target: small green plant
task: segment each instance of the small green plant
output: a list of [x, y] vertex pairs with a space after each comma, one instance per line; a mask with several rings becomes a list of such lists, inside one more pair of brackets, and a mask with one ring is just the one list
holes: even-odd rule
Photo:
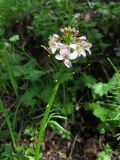
[[106, 144], [104, 147], [103, 151], [102, 151], [98, 153], [97, 154], [97, 160], [112, 160], [112, 149], [109, 144]]
[[55, 121], [53, 122], [55, 123], [51, 123], [50, 126], [52, 128], [53, 132], [55, 132], [59, 134], [59, 136], [60, 134], [62, 138], [65, 139], [70, 139], [71, 135], [70, 131], [68, 131], [68, 130], [64, 128]]
[[96, 83], [96, 82], [91, 86], [90, 87], [93, 91], [93, 96], [95, 101], [92, 103], [88, 103], [86, 106], [86, 108], [92, 111], [94, 116], [95, 116], [99, 119], [101, 123], [99, 124], [98, 129], [100, 132], [100, 133], [104, 134], [107, 131], [111, 131], [114, 135], [116, 130], [116, 129], [120, 127], [119, 123], [120, 121], [120, 85], [120, 75], [119, 71], [109, 59], [109, 60], [116, 72], [113, 76], [109, 81], [108, 83], [104, 83], [100, 82]]

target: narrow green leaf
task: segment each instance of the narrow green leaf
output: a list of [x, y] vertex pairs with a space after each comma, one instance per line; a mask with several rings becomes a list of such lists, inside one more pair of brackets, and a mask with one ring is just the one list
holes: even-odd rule
[[63, 131], [65, 132], [65, 130], [60, 124], [53, 120], [51, 120], [47, 123], [52, 123], [53, 124]]

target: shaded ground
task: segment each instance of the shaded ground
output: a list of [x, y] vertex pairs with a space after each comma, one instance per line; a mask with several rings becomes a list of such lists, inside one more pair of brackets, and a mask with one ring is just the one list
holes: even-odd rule
[[88, 113], [84, 112], [81, 108], [76, 114], [78, 124], [74, 126], [69, 126], [69, 127], [71, 130], [72, 135], [70, 139], [71, 140], [64, 139], [57, 133], [53, 132], [50, 128], [46, 131], [46, 133], [43, 144], [42, 145], [43, 156], [43, 160], [96, 160], [97, 158], [96, 156], [98, 152], [102, 151], [107, 143], [111, 146], [113, 150], [112, 155], [112, 160], [120, 160], [120, 145], [116, 138], [113, 138], [113, 135], [110, 134], [100, 135], [97, 130], [97, 123], [98, 123], [97, 119], [92, 116]]
[[[47, 130], [47, 132], [44, 141], [42, 145], [43, 156], [42, 160], [97, 160], [96, 155], [99, 151], [103, 150], [103, 147], [106, 141], [104, 136], [96, 136], [88, 138], [85, 138], [80, 135], [76, 135], [72, 140], [66, 140], [62, 139], [59, 135], [52, 132], [49, 131], [51, 130]], [[114, 144], [113, 154], [112, 156], [112, 160], [120, 160], [120, 145]], [[111, 144], [113, 143], [112, 141]]]

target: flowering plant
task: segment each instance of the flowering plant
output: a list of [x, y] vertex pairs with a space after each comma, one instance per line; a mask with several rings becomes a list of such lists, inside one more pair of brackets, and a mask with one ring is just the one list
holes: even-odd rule
[[[63, 60], [66, 67], [70, 68], [71, 66], [72, 68], [72, 64], [71, 62], [81, 56], [86, 56], [86, 50], [90, 55], [91, 53], [90, 49], [92, 46], [93, 45], [86, 41], [86, 36], [78, 37], [78, 33], [80, 33], [74, 28], [69, 27], [60, 30], [60, 35], [55, 34], [52, 36], [50, 36], [49, 42], [49, 46], [48, 50], [47, 48], [43, 46], [49, 52], [55, 55], [55, 58], [58, 60]], [[48, 123], [49, 119], [49, 114], [55, 98], [57, 92], [60, 84], [60, 80], [64, 71], [64, 66], [63, 64], [60, 70], [59, 75], [52, 93], [51, 92], [51, 97], [50, 97], [41, 123], [36, 146], [35, 156], [35, 160], [39, 160], [39, 156], [40, 148], [42, 141], [45, 129]]]
[[66, 67], [71, 68], [69, 67], [73, 67], [72, 66], [71, 62], [77, 58], [81, 56], [86, 56], [86, 50], [90, 55], [91, 53], [90, 49], [92, 46], [92, 44], [86, 41], [86, 37], [85, 36], [79, 37], [78, 36], [79, 31], [75, 30], [75, 28], [68, 27], [60, 30], [60, 35], [54, 34], [52, 35], [54, 36], [50, 36], [49, 43], [49, 51], [53, 54], [55, 54], [55, 58], [58, 60], [63, 60]]

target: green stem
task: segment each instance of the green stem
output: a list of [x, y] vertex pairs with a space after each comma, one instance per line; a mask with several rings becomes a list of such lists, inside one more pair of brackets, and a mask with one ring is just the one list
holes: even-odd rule
[[107, 59], [113, 68], [116, 72], [116, 73], [120, 73], [119, 72], [113, 63], [110, 59], [111, 58], [107, 58]]
[[13, 119], [13, 130], [15, 130], [16, 124], [17, 115], [19, 110], [20, 104], [20, 102], [16, 107], [15, 113]]
[[11, 123], [7, 112], [3, 103], [1, 99], [0, 100], [0, 106], [1, 110], [3, 113], [5, 117], [8, 127], [10, 134], [12, 142], [12, 144], [15, 152], [16, 150], [16, 145], [14, 136]]
[[64, 66], [63, 64], [60, 70], [58, 80], [57, 79], [56, 84], [54, 88], [48, 103], [46, 107], [46, 112], [45, 110], [44, 116], [41, 123], [40, 128], [38, 135], [37, 144], [36, 145], [35, 156], [35, 160], [39, 160], [39, 157], [40, 149], [43, 137], [45, 129], [47, 125], [47, 122], [51, 108], [55, 98], [57, 92], [60, 84], [61, 75], [62, 75], [64, 67]]

